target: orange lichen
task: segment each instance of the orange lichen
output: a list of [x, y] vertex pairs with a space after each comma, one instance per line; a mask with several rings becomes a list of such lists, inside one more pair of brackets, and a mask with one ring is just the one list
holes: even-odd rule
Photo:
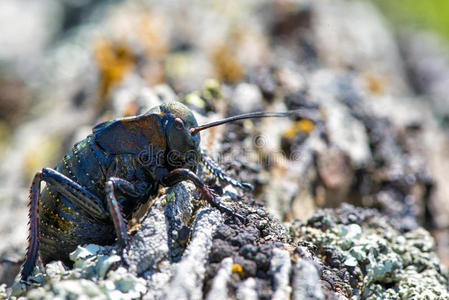
[[145, 78], [149, 85], [155, 85], [166, 81], [166, 77], [164, 60], [170, 49], [170, 46], [167, 40], [166, 30], [164, 21], [156, 14], [152, 14], [150, 10], [146, 10], [136, 16], [137, 20], [136, 25], [133, 29], [137, 38], [138, 43], [142, 48], [145, 56], [152, 59], [146, 62], [142, 72], [143, 77]]
[[101, 39], [94, 44], [94, 56], [98, 66], [100, 75], [100, 81], [98, 93], [98, 96], [100, 100], [100, 106], [103, 107], [105, 99], [116, 86], [121, 82], [124, 77], [134, 69], [136, 58], [132, 50], [127, 43]]
[[293, 124], [292, 126], [283, 133], [283, 137], [290, 139], [295, 137], [297, 133], [302, 132], [308, 133], [312, 132], [315, 126], [315, 125], [311, 120], [305, 119], [301, 119]]
[[133, 102], [128, 103], [125, 108], [122, 116], [125, 117], [134, 116], [138, 114], [139, 110], [139, 106], [135, 101], [131, 101]]
[[237, 274], [241, 276], [243, 273], [243, 267], [239, 264], [233, 264], [232, 267], [232, 273], [233, 273]]
[[230, 44], [226, 43], [216, 47], [212, 54], [213, 58], [214, 67], [217, 74], [220, 80], [230, 82], [236, 82], [242, 79], [244, 72], [244, 68], [242, 64], [239, 60], [235, 52], [232, 47], [232, 43]]
[[363, 78], [367, 87], [368, 90], [372, 93], [377, 95], [383, 93], [386, 87], [386, 84], [384, 79], [372, 73], [363, 73]]
[[161, 20], [157, 18], [149, 16], [147, 12], [138, 17], [139, 18], [138, 25], [136, 29], [137, 36], [138, 36], [141, 43], [147, 54], [151, 57], [160, 58], [166, 55], [169, 51], [169, 46], [165, 36], [164, 25]]
[[162, 60], [155, 60], [146, 64], [142, 71], [142, 75], [146, 81], [150, 86], [160, 84], [165, 82], [166, 80], [166, 72], [165, 67]]

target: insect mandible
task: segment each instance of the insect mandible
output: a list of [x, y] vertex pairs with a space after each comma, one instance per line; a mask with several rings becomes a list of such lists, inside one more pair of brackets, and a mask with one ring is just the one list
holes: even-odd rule
[[[213, 191], [195, 174], [198, 163], [202, 163], [220, 180], [240, 188], [250, 189], [251, 185], [237, 181], [226, 175], [200, 148], [200, 131], [209, 128], [241, 119], [269, 117], [284, 117], [293, 114], [297, 111], [278, 112], [256, 112], [231, 117], [199, 126], [191, 110], [179, 102], [171, 102], [153, 108], [145, 114], [103, 122], [94, 127], [92, 133], [74, 146], [54, 168], [44, 168], [35, 174], [30, 188], [29, 199], [29, 235], [25, 261], [21, 271], [21, 280], [25, 282], [34, 269], [39, 254], [44, 265], [53, 260], [60, 260], [70, 266], [69, 255], [78, 245], [92, 243], [103, 245], [113, 244], [116, 239], [122, 248], [128, 244], [127, 222], [138, 207], [156, 195], [160, 186], [172, 186], [182, 181], [191, 180], [202, 195], [212, 206], [243, 221], [244, 218], [219, 203]], [[43, 180], [47, 185], [41, 190], [40, 184]]]

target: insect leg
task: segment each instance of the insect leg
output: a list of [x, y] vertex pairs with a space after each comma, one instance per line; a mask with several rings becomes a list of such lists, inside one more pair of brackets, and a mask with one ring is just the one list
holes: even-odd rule
[[70, 198], [75, 203], [79, 204], [80, 208], [84, 210], [93, 217], [99, 219], [103, 219], [107, 217], [107, 213], [103, 208], [99, 199], [77, 183], [64, 175], [54, 170], [48, 168], [44, 168], [34, 176], [30, 190], [29, 199], [29, 229], [28, 246], [26, 255], [26, 259], [21, 272], [21, 280], [24, 281], [29, 277], [35, 266], [39, 250], [40, 237], [39, 222], [40, 185], [41, 182], [44, 181], [51, 185], [62, 194]]
[[184, 169], [180, 168], [174, 170], [170, 172], [163, 178], [162, 183], [165, 186], [172, 186], [182, 181], [189, 180], [194, 183], [196, 187], [200, 192], [204, 199], [208, 201], [212, 206], [229, 215], [236, 217], [243, 222], [245, 222], [245, 218], [222, 205], [216, 200], [216, 195], [198, 176], [189, 169]]
[[208, 156], [203, 150], [201, 153], [201, 157], [202, 161], [206, 167], [214, 176], [218, 178], [222, 181], [243, 189], [252, 190], [254, 189], [252, 185], [248, 183], [242, 183], [233, 178], [226, 174], [224, 172], [213, 159]]
[[75, 203], [88, 214], [94, 218], [100, 220], [106, 219], [109, 215], [103, 206], [102, 201], [96, 196], [80, 185], [76, 182], [62, 174], [52, 169], [48, 168], [44, 168], [42, 171], [42, 180], [53, 186], [57, 191], [71, 199]]
[[137, 193], [135, 189], [134, 185], [127, 181], [116, 177], [111, 177], [107, 182], [105, 188], [107, 202], [109, 210], [115, 229], [119, 245], [123, 248], [127, 247], [128, 238], [127, 229], [127, 225], [125, 220], [122, 214], [122, 211], [115, 195], [115, 188], [120, 189], [122, 192], [130, 194], [132, 196], [137, 196]]
[[21, 271], [21, 280], [22, 282], [26, 281], [29, 276], [32, 272], [36, 264], [36, 261], [38, 256], [40, 239], [39, 224], [39, 213], [40, 191], [40, 183], [42, 180], [42, 172], [38, 172], [34, 177], [30, 190], [29, 197], [29, 228], [28, 245], [26, 253], [26, 258]]

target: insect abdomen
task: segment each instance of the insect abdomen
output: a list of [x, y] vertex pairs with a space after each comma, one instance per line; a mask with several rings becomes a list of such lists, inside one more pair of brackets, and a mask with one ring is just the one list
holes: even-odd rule
[[[48, 184], [41, 193], [40, 210], [40, 224], [41, 258], [45, 264], [52, 260], [61, 260], [70, 265], [68, 254], [75, 249], [80, 244], [92, 243], [105, 244], [113, 243], [115, 236], [114, 228], [106, 217], [104, 221], [94, 220], [80, 208], [74, 200], [60, 192], [55, 186]], [[102, 171], [104, 167], [100, 164], [97, 156], [100, 150], [96, 145], [91, 143], [92, 136], [89, 137], [74, 145], [70, 152], [65, 155], [63, 160], [56, 166], [55, 170], [71, 179], [83, 187], [103, 201], [104, 197], [104, 187], [105, 177]]]

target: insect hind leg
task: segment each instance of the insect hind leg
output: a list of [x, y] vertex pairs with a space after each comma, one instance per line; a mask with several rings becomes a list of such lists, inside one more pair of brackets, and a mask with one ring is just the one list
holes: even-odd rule
[[242, 183], [226, 174], [224, 172], [213, 159], [208, 156], [203, 150], [201, 153], [202, 162], [210, 172], [216, 177], [222, 181], [232, 185], [236, 187], [248, 190], [252, 190], [254, 189], [252, 185], [251, 184], [242, 182]]
[[40, 183], [44, 181], [60, 193], [68, 198], [82, 210], [92, 217], [99, 220], [103, 220], [109, 216], [108, 212], [102, 206], [101, 200], [76, 182], [59, 172], [49, 168], [44, 168], [34, 176], [31, 186], [29, 196], [29, 230], [28, 245], [25, 262], [21, 271], [21, 279], [24, 283], [35, 267], [40, 248], [39, 208], [40, 200]]
[[29, 227], [28, 246], [26, 252], [26, 258], [21, 271], [21, 282], [25, 282], [34, 269], [38, 257], [39, 249], [40, 238], [39, 227], [39, 213], [40, 191], [40, 184], [42, 180], [42, 172], [38, 172], [34, 176], [30, 190], [29, 197]]
[[72, 202], [79, 206], [79, 208], [95, 219], [100, 220], [106, 220], [109, 216], [108, 212], [105, 209], [101, 200], [96, 196], [90, 192], [85, 188], [73, 180], [59, 172], [49, 168], [43, 168], [42, 171], [42, 180], [52, 185], [53, 188], [58, 191], [65, 196], [72, 200]]

